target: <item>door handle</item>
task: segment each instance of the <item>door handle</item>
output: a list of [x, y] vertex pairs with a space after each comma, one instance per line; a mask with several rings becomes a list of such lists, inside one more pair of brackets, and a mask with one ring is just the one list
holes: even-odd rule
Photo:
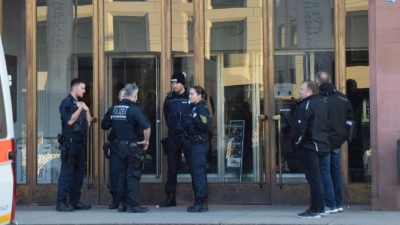
[[259, 160], [259, 175], [258, 173], [259, 178], [259, 182], [260, 188], [262, 188], [262, 184], [263, 178], [262, 180], [263, 174], [263, 168], [264, 154], [263, 133], [264, 128], [263, 130], [264, 121], [267, 120], [267, 115], [259, 115], [257, 116], [259, 123], [258, 139], [259, 147], [259, 152], [258, 156]]
[[160, 178], [161, 174], [161, 150], [160, 139], [161, 141], [160, 134], [161, 131], [160, 126], [161, 122], [160, 120], [156, 120], [156, 178]]
[[271, 119], [278, 122], [278, 145], [279, 169], [279, 186], [281, 190], [282, 188], [283, 183], [282, 180], [282, 161], [281, 142], [281, 115], [274, 115]]
[[[93, 125], [91, 125], [89, 131], [89, 135], [87, 147], [88, 148], [87, 153], [88, 158], [87, 163], [87, 188], [90, 189], [91, 189], [90, 183], [91, 184], [93, 184], [93, 144], [94, 134], [93, 136], [94, 130]], [[91, 123], [93, 123], [97, 122], [97, 118], [93, 117], [91, 119]]]

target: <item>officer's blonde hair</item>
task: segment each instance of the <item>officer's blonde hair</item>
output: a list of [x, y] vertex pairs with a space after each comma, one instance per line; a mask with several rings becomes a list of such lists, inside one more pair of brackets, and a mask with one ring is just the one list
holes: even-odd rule
[[126, 84], [124, 88], [125, 90], [125, 96], [131, 96], [138, 92], [139, 88], [138, 87], [135, 83], [130, 83]]

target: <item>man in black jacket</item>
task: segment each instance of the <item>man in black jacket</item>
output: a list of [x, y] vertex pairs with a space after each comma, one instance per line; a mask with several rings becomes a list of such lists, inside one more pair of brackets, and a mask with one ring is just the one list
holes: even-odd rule
[[330, 130], [329, 131], [329, 140], [331, 148], [330, 154], [326, 158], [325, 156], [321, 165], [321, 178], [324, 186], [325, 202], [325, 207], [324, 209], [325, 213], [332, 213], [343, 212], [342, 201], [343, 203], [342, 190], [341, 157], [341, 146], [346, 141], [347, 129], [346, 120], [353, 120], [353, 113], [351, 103], [345, 95], [335, 89], [335, 87], [331, 82], [330, 75], [324, 71], [318, 73], [319, 92], [320, 96], [326, 100], [328, 104], [328, 117]]
[[310, 187], [311, 204], [308, 210], [302, 213], [297, 214], [298, 217], [303, 218], [321, 218], [320, 214], [323, 210], [324, 192], [320, 174], [320, 164], [325, 156], [329, 153], [330, 149], [328, 138], [329, 134], [328, 113], [327, 103], [318, 94], [318, 87], [316, 83], [311, 81], [304, 81], [299, 90], [300, 99], [294, 117], [292, 132], [291, 142], [294, 147], [298, 158], [304, 170], [305, 175]]

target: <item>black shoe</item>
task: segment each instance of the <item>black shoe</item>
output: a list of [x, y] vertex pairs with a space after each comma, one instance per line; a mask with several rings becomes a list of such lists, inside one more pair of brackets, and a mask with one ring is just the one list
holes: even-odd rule
[[118, 201], [114, 201], [109, 205], [109, 209], [118, 209], [119, 203]]
[[122, 202], [120, 202], [118, 206], [118, 212], [126, 212], [127, 211], [127, 207], [126, 203]]
[[208, 207], [207, 200], [206, 198], [196, 198], [194, 205], [187, 208], [187, 211], [190, 212], [206, 212], [208, 211]]
[[175, 192], [171, 192], [167, 194], [167, 196], [166, 200], [160, 203], [160, 207], [170, 207], [178, 205], [176, 203]]
[[305, 212], [297, 214], [297, 217], [302, 218], [321, 218], [321, 215], [318, 213], [313, 212], [309, 210], [306, 210]]
[[89, 204], [86, 205], [80, 202], [76, 202], [78, 203], [72, 203], [71, 206], [72, 206], [74, 210], [89, 210], [91, 207], [91, 205]]
[[70, 212], [74, 211], [74, 208], [71, 206], [64, 203], [57, 203], [56, 207], [56, 211], [66, 212]]
[[133, 207], [129, 206], [126, 211], [128, 213], [144, 213], [149, 211], [150, 210], [146, 207], [136, 206]]

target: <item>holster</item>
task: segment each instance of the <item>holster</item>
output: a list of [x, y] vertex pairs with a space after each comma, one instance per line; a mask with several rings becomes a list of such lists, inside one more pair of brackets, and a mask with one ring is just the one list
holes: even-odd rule
[[103, 145], [103, 149], [105, 158], [108, 159], [110, 158], [110, 146], [109, 142], [105, 142]]
[[64, 162], [68, 162], [69, 158], [69, 150], [66, 146], [66, 145], [62, 143], [63, 144], [60, 144], [58, 148], [60, 149], [61, 153], [61, 161]]
[[167, 142], [168, 138], [163, 138], [162, 140], [161, 138], [161, 142], [163, 149], [164, 155], [167, 155], [168, 149]]
[[145, 152], [143, 148], [139, 145], [135, 143], [131, 143], [129, 147], [133, 154], [128, 160], [129, 163], [133, 163], [134, 167], [134, 169], [139, 169], [144, 170], [144, 164]]
[[64, 138], [63, 134], [58, 134], [57, 138], [58, 140], [58, 142], [60, 145], [64, 143]]

